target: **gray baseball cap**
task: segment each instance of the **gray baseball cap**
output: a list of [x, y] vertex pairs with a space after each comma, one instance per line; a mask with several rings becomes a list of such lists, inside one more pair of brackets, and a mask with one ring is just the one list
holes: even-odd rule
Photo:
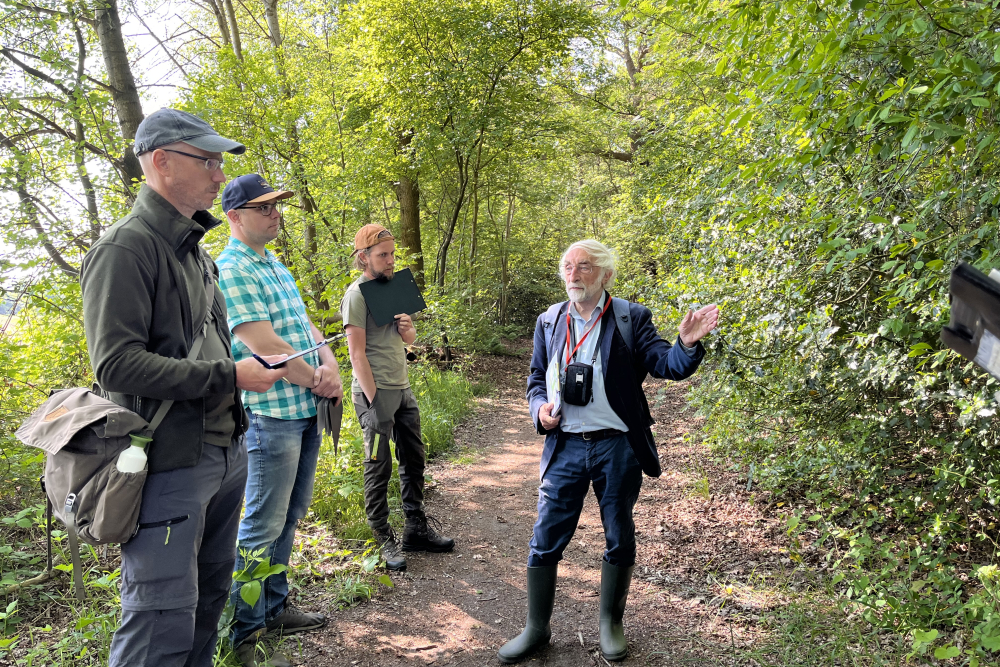
[[175, 109], [163, 108], [146, 117], [140, 124], [136, 131], [134, 149], [136, 156], [176, 142], [183, 142], [200, 149], [211, 152], [226, 152], [237, 155], [243, 154], [247, 148], [242, 144], [221, 136], [205, 121], [195, 115]]

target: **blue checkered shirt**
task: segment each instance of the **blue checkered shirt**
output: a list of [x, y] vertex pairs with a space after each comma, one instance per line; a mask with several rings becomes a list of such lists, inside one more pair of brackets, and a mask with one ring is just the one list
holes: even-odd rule
[[[269, 321], [278, 336], [296, 350], [303, 350], [315, 344], [305, 306], [292, 273], [267, 249], [263, 258], [241, 240], [230, 237], [228, 244], [216, 261], [220, 272], [220, 286], [226, 298], [229, 325], [232, 330], [244, 322]], [[256, 414], [287, 420], [307, 418], [316, 415], [316, 400], [310, 389], [281, 379], [270, 390], [261, 393], [244, 391], [242, 395], [244, 404]], [[237, 362], [252, 356], [251, 351], [235, 334], [232, 338], [232, 353]], [[320, 364], [317, 351], [302, 358], [314, 368]]]

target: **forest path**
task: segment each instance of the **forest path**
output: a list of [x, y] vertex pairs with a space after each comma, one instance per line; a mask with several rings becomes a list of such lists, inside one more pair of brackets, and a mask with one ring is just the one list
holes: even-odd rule
[[[396, 587], [382, 590], [369, 602], [344, 610], [329, 609], [330, 624], [322, 630], [289, 638], [282, 648], [300, 665], [334, 665], [347, 667], [499, 665], [495, 651], [523, 628], [526, 613], [525, 570], [527, 547], [536, 515], [538, 468], [543, 438], [534, 431], [523, 396], [528, 358], [490, 357], [477, 362], [474, 372], [486, 376], [496, 389], [455, 432], [461, 457], [433, 462], [428, 471], [436, 482], [427, 494], [428, 513], [442, 520], [443, 533], [457, 540], [452, 554], [407, 554], [408, 571], [391, 575]], [[776, 542], [782, 531], [745, 489], [748, 482], [712, 463], [704, 446], [687, 441], [686, 435], [699, 427], [691, 411], [683, 412], [685, 384], [647, 381], [664, 475], [658, 479], [645, 478], [636, 509], [638, 560], [625, 619], [631, 654], [621, 665], [735, 664], [738, 650], [764, 633], [761, 611], [783, 601], [762, 593], [751, 583], [788, 563]], [[606, 664], [598, 650], [598, 608], [603, 536], [597, 500], [589, 493], [577, 531], [560, 566], [551, 645], [523, 664], [532, 666], [575, 667]], [[322, 600], [309, 595], [308, 609]]]

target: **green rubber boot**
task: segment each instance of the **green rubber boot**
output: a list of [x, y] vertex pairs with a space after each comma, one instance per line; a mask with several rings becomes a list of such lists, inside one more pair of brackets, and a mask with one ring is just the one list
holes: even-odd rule
[[634, 566], [623, 568], [612, 565], [606, 561], [602, 561], [601, 595], [600, 602], [600, 648], [605, 659], [609, 661], [619, 661], [624, 659], [628, 652], [628, 644], [624, 634], [623, 619]]
[[505, 664], [512, 664], [521, 661], [537, 650], [547, 645], [551, 637], [550, 620], [554, 604], [557, 573], [558, 566], [527, 567], [527, 586], [528, 606], [527, 623], [522, 633], [502, 646], [498, 653], [499, 660]]

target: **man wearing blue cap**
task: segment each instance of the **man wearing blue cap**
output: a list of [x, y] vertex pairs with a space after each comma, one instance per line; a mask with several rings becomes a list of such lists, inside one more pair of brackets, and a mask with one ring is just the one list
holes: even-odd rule
[[[163, 401], [173, 401], [147, 448], [148, 464], [137, 533], [122, 546], [121, 585], [122, 620], [110, 647], [110, 666], [211, 666], [215, 650], [218, 622], [227, 600], [235, 557], [235, 543], [247, 470], [246, 421], [239, 391], [265, 391], [289, 371], [268, 369], [254, 360], [233, 360], [224, 298], [215, 284], [216, 267], [198, 242], [221, 221], [207, 213], [225, 180], [222, 153], [242, 154], [244, 145], [218, 135], [210, 125], [193, 114], [163, 108], [147, 117], [136, 130], [135, 151], [146, 179], [129, 214], [111, 227], [92, 247], [84, 259], [81, 274], [85, 331], [95, 377], [109, 399], [151, 420]], [[267, 357], [277, 363], [284, 355]]]
[[[246, 568], [244, 554], [259, 552], [259, 558], [269, 558], [271, 565], [288, 565], [297, 523], [304, 517], [310, 504], [321, 438], [317, 423], [317, 396], [341, 400], [343, 392], [337, 361], [328, 346], [288, 363], [288, 375], [266, 392], [242, 394], [249, 421], [247, 444], [249, 461], [244, 518], [240, 524], [237, 570]], [[325, 337], [309, 319], [302, 298], [290, 271], [264, 246], [278, 236], [281, 223], [280, 202], [294, 195], [289, 191], [275, 191], [261, 176], [252, 173], [232, 180], [223, 191], [222, 205], [230, 223], [231, 239], [218, 259], [221, 287], [225, 295], [230, 326], [234, 336], [232, 348], [235, 359], [252, 359], [252, 355], [291, 354], [321, 342]], [[239, 660], [248, 667], [259, 666], [256, 639], [268, 631], [290, 634], [320, 627], [327, 621], [322, 614], [304, 612], [289, 604], [286, 572], [269, 575], [262, 584], [260, 597], [252, 607], [239, 594], [240, 583], [234, 583], [231, 598], [236, 608], [231, 637]], [[265, 663], [274, 667], [290, 664], [285, 656], [275, 652]]]

